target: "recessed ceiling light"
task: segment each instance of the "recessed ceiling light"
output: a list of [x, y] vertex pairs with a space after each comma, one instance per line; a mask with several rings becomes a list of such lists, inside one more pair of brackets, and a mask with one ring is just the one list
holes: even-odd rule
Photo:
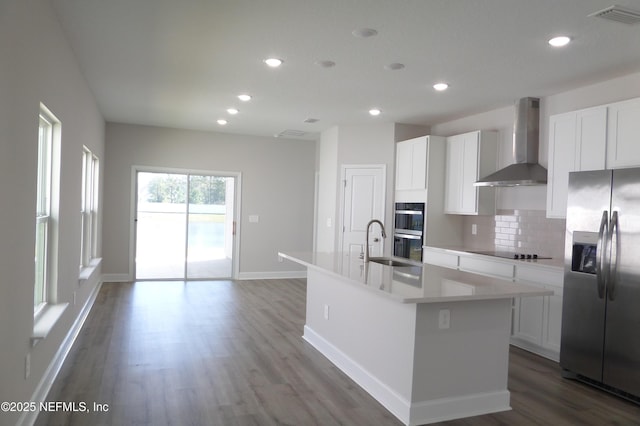
[[369, 110], [369, 114], [373, 116], [377, 116], [381, 114], [381, 110], [377, 108], [374, 108]]
[[273, 68], [279, 67], [283, 62], [283, 60], [276, 58], [269, 58], [264, 60], [265, 64]]
[[405, 65], [401, 63], [393, 63], [386, 65], [383, 67], [387, 70], [399, 70], [405, 68]]
[[239, 110], [238, 110], [235, 108], [229, 108], [228, 107], [227, 112], [232, 115], [238, 114]]
[[333, 61], [329, 60], [318, 60], [320, 61], [316, 61], [315, 64], [321, 67], [326, 68], [330, 68], [335, 66], [337, 64]]
[[227, 124], [227, 120], [223, 119], [218, 119], [217, 122], [219, 125], [225, 125]]
[[362, 29], [357, 29], [353, 31], [352, 30], [352, 35], [356, 37], [362, 38], [366, 38], [374, 36], [378, 34], [377, 30], [369, 28], [360, 28]]
[[246, 102], [252, 99], [252, 97], [250, 95], [246, 94], [241, 94], [236, 97], [241, 101]]
[[445, 90], [450, 86], [446, 83], [440, 82], [442, 83], [437, 83], [433, 85], [433, 88], [438, 91], [443, 91]]
[[551, 38], [548, 42], [551, 46], [556, 47], [561, 47], [565, 46], [571, 41], [570, 37], [564, 36], [556, 36], [558, 37]]

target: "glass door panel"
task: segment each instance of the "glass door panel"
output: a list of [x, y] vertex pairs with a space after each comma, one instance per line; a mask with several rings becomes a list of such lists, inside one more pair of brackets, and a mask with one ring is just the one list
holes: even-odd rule
[[226, 193], [229, 183], [233, 184], [233, 178], [217, 176], [195, 175], [189, 175], [188, 233], [186, 278], [227, 278], [232, 276], [231, 247], [232, 238], [227, 231], [227, 223], [233, 219], [232, 210], [228, 209], [230, 201], [232, 204], [233, 197]]
[[138, 172], [137, 185], [136, 260], [136, 279], [183, 279], [185, 275], [185, 266], [187, 234], [187, 188], [188, 182], [186, 174], [178, 174], [143, 172]]

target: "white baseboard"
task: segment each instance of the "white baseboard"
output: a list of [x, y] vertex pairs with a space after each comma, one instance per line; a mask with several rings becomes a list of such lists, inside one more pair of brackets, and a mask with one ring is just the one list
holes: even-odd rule
[[510, 392], [507, 390], [474, 394], [412, 403], [379, 380], [348, 356], [310, 328], [305, 325], [303, 338], [320, 352], [406, 425], [420, 425], [497, 412], [510, 410]]
[[548, 349], [538, 345], [516, 337], [512, 336], [510, 340], [510, 344], [548, 359], [559, 363], [559, 351]]
[[[35, 390], [30, 400], [38, 404], [45, 401], [50, 390], [59, 372], [89, 313], [95, 301], [101, 287], [103, 281], [99, 281], [94, 288], [88, 298], [52, 360]], [[34, 424], [39, 413], [37, 409], [29, 412], [25, 411], [18, 421], [17, 425], [30, 426]]]
[[237, 279], [240, 280], [267, 279], [291, 279], [306, 278], [307, 274], [306, 275], [306, 271], [289, 271], [267, 272], [240, 272]]
[[317, 333], [305, 325], [303, 338], [313, 346], [366, 391], [371, 395], [394, 415], [399, 419], [407, 424], [410, 414], [411, 403], [376, 378], [356, 362]]
[[131, 282], [133, 281], [132, 277], [128, 274], [103, 274], [102, 277], [102, 282]]
[[410, 425], [422, 425], [487, 414], [511, 410], [510, 403], [510, 393], [508, 390], [474, 394], [457, 397], [436, 399], [436, 400], [413, 403], [411, 407]]

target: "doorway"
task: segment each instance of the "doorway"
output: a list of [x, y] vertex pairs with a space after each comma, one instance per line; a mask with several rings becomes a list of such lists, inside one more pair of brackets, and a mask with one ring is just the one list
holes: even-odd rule
[[[372, 219], [378, 219], [384, 222], [385, 216], [385, 194], [386, 170], [385, 165], [343, 165], [341, 170], [343, 185], [341, 208], [342, 229], [340, 246], [345, 254], [351, 258], [362, 257], [365, 249], [366, 231], [368, 222]], [[377, 228], [369, 231], [374, 235], [370, 240], [370, 255], [375, 256], [382, 256], [384, 247], [384, 240], [379, 236], [381, 231]], [[387, 230], [391, 232], [391, 227]]]
[[135, 178], [136, 186], [134, 276], [135, 280], [171, 280], [226, 279], [233, 277], [234, 265], [235, 207], [237, 177], [228, 175], [137, 170]]

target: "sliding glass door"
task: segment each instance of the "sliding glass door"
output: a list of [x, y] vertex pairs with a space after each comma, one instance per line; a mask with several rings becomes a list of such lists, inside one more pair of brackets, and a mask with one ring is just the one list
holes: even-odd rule
[[137, 191], [135, 253], [135, 278], [140, 280], [151, 279], [202, 279], [231, 278], [233, 269], [234, 199], [235, 177], [213, 175], [148, 172], [138, 171], [137, 176]]

